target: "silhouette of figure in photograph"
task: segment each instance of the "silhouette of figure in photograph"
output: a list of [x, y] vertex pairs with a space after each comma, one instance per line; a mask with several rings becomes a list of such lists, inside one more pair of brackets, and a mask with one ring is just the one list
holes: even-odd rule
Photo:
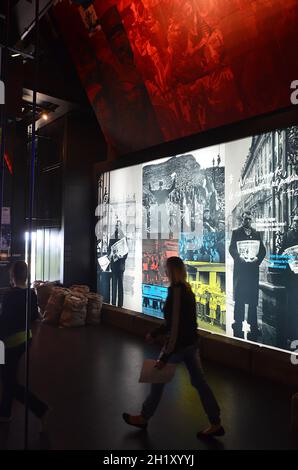
[[125, 236], [122, 230], [122, 224], [120, 220], [117, 220], [114, 232], [110, 240], [108, 248], [108, 256], [111, 262], [110, 263], [112, 274], [112, 304], [116, 306], [117, 296], [118, 293], [118, 307], [122, 307], [124, 294], [123, 289], [123, 279], [125, 268], [125, 264], [128, 254], [128, 253], [122, 257], [117, 259], [117, 257], [113, 256], [113, 245], [118, 241], [126, 237]]
[[[235, 337], [244, 338], [244, 333], [242, 328], [242, 324], [245, 318], [245, 304], [248, 304], [248, 322], [250, 326], [250, 332], [247, 336], [247, 340], [257, 341], [260, 332], [258, 327], [257, 314], [257, 308], [259, 297], [259, 267], [266, 255], [266, 250], [261, 238], [260, 233], [253, 229], [251, 225], [252, 221], [252, 217], [251, 212], [247, 211], [242, 214], [242, 226], [232, 232], [232, 236], [229, 251], [234, 261], [233, 279], [235, 307], [234, 308], [234, 322], [232, 326]], [[243, 242], [255, 241], [259, 242], [258, 252], [252, 257], [246, 257], [239, 252], [238, 243]]]

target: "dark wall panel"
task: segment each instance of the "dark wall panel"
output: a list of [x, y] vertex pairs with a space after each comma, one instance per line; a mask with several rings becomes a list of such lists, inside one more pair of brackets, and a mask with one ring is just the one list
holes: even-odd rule
[[105, 143], [96, 120], [93, 115], [85, 115], [81, 113], [71, 113], [67, 118], [63, 172], [63, 199], [62, 228], [64, 236], [64, 284], [69, 285], [76, 283], [86, 283], [95, 289], [94, 256], [95, 243], [94, 224], [93, 169], [94, 163], [105, 158]]

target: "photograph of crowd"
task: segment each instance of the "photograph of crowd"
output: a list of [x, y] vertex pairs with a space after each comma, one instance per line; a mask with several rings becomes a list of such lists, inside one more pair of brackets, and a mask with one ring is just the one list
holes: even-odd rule
[[143, 166], [143, 239], [156, 237], [160, 239], [179, 239], [182, 233], [191, 233], [202, 238], [204, 233], [206, 242], [211, 245], [211, 239], [207, 242], [207, 234], [223, 232], [225, 223], [224, 213], [225, 209], [224, 186], [224, 154], [220, 155], [221, 149], [219, 145], [218, 147], [211, 147], [204, 151], [195, 151], [191, 154], [176, 156]]
[[[175, 240], [175, 250], [188, 265], [188, 279], [196, 296], [197, 302], [198, 323], [200, 327], [221, 333], [225, 332], [225, 282], [224, 278], [225, 264], [225, 189], [224, 183], [225, 173], [224, 167], [225, 153], [223, 146], [216, 146], [186, 154], [168, 158], [143, 166], [143, 283], [147, 285], [160, 286], [165, 286], [167, 282], [164, 264], [169, 252], [169, 245]], [[156, 306], [162, 303], [161, 297], [156, 297], [156, 289], [153, 289]], [[150, 297], [147, 289], [145, 297], [147, 309]]]
[[220, 221], [218, 229], [211, 232], [205, 232], [200, 238], [194, 234], [182, 233], [179, 242], [179, 249], [180, 255], [183, 260], [216, 263], [225, 263], [225, 240], [224, 221]]
[[148, 284], [164, 286], [168, 283], [165, 269], [165, 265], [166, 259], [172, 256], [178, 256], [179, 252], [178, 245], [178, 240], [156, 240], [143, 240], [143, 283]]

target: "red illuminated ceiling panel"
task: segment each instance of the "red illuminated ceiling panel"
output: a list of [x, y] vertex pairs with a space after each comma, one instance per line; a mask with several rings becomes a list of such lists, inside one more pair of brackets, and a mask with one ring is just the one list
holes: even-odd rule
[[97, 0], [63, 0], [56, 3], [55, 12], [62, 33], [70, 49], [77, 69], [110, 147], [114, 153], [121, 154], [147, 147], [284, 107], [290, 106], [290, 82], [298, 77], [298, 54], [293, 53], [298, 42], [298, 2], [294, 0]]

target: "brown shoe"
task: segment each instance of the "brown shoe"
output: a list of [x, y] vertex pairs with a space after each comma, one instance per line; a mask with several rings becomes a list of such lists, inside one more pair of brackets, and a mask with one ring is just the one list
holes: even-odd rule
[[223, 436], [225, 435], [225, 431], [222, 425], [212, 425], [211, 426], [204, 430], [197, 433], [197, 438], [199, 439], [203, 439]]
[[148, 424], [147, 420], [141, 415], [134, 416], [127, 413], [123, 413], [122, 417], [127, 424], [134, 426], [141, 429], [146, 429]]

